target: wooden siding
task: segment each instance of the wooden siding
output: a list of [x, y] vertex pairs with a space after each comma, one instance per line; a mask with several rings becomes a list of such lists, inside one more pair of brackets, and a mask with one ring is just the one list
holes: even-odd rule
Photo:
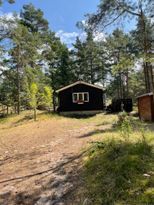
[[[64, 90], [58, 93], [59, 105], [58, 111], [78, 111], [98, 110], [103, 110], [104, 106], [103, 97], [103, 90], [86, 85], [82, 84], [78, 84], [74, 86]], [[73, 93], [77, 93], [79, 92], [88, 92], [89, 94], [89, 102], [85, 102], [82, 104], [73, 103], [72, 96]]]
[[141, 120], [150, 121], [154, 121], [154, 108], [153, 95], [144, 95], [146, 96], [142, 96], [138, 98], [138, 104], [139, 116]]

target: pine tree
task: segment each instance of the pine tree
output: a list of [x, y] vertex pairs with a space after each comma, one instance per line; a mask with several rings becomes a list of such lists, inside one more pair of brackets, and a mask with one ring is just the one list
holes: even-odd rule
[[[7, 0], [7, 2], [11, 4], [15, 3], [15, 0]], [[0, 0], [0, 7], [4, 2], [4, 0]]]
[[47, 30], [48, 32], [48, 22], [45, 18], [44, 20], [43, 14], [44, 15], [42, 11], [40, 9], [36, 9], [32, 4], [27, 4], [29, 5], [24, 5], [20, 15], [21, 19], [21, 23], [25, 26], [27, 27], [30, 32], [38, 32], [42, 34], [46, 32]]
[[99, 43], [94, 41], [94, 37], [92, 33], [88, 31], [87, 36], [87, 37], [85, 41], [81, 42], [79, 38], [77, 38], [76, 42], [74, 45], [74, 51], [72, 52], [74, 61], [74, 71], [75, 75], [78, 80], [81, 79], [88, 82], [93, 84], [97, 82], [101, 82], [105, 75], [104, 69], [105, 71], [104, 64], [103, 55], [103, 51]]
[[[124, 98], [129, 97], [129, 80], [135, 61], [134, 57], [132, 53], [132, 47], [130, 41], [131, 41], [129, 36], [123, 33], [121, 30], [117, 29], [113, 32], [113, 34], [109, 36], [104, 44], [105, 47], [108, 52], [108, 57], [107, 61], [110, 62], [109, 67], [112, 83], [113, 87], [115, 87], [113, 93], [115, 98]], [[112, 87], [110, 86], [109, 86], [110, 88]], [[115, 91], [116, 89], [116, 93]]]
[[[38, 91], [39, 92], [38, 97], [41, 103], [37, 106], [45, 106], [46, 103], [49, 108], [49, 95], [52, 99], [52, 90], [50, 86], [54, 84], [50, 82], [50, 79], [46, 76], [44, 71], [46, 66], [45, 59], [43, 53], [46, 48], [47, 42], [46, 36], [50, 33], [52, 34], [51, 42], [54, 38], [54, 42], [52, 42], [52, 49], [53, 49], [52, 53], [56, 52], [56, 57], [50, 59], [50, 62], [53, 61], [55, 65], [57, 61], [57, 57], [58, 55], [58, 62], [61, 57], [59, 55], [62, 45], [60, 41], [56, 38], [54, 33], [48, 30], [48, 24], [47, 20], [45, 20], [43, 16], [43, 12], [31, 5], [25, 5], [22, 11], [20, 19], [15, 19], [16, 26], [12, 29], [4, 36], [3, 34], [3, 39], [8, 39], [11, 43], [11, 48], [9, 48], [9, 52], [5, 56], [9, 56], [9, 68], [8, 72], [11, 73], [11, 70], [14, 74], [14, 76], [10, 77], [8, 81], [6, 76], [3, 75], [3, 69], [0, 75], [4, 77], [1, 83], [0, 81], [1, 90], [8, 89], [9, 81], [13, 82], [15, 76], [14, 91], [10, 89], [10, 95], [14, 95], [13, 101], [14, 105], [17, 105], [17, 109], [18, 115], [20, 112], [20, 107], [23, 106], [26, 108], [29, 104], [29, 98], [31, 90], [31, 86], [33, 83], [37, 85]], [[7, 97], [3, 94], [2, 98], [5, 98], [5, 102], [2, 102], [6, 104]], [[58, 49], [54, 49], [57, 45]], [[50, 103], [50, 109], [51, 107], [51, 101]], [[59, 52], [57, 55], [57, 50]], [[49, 91], [50, 88], [51, 94]]]
[[8, 109], [9, 111], [9, 107], [14, 107], [16, 111], [16, 103], [15, 105], [16, 99], [16, 72], [15, 74], [14, 70], [10, 69], [11, 70], [7, 70], [3, 71], [2, 80], [1, 78], [0, 85], [0, 103], [5, 106], [6, 106], [7, 110], [7, 114], [9, 114]]
[[71, 51], [72, 57], [73, 62], [74, 60], [74, 69], [75, 79], [78, 80], [82, 80], [87, 81], [86, 70], [87, 65], [85, 60], [86, 56], [85, 49], [85, 45], [77, 36], [76, 43], [72, 46], [74, 46], [74, 48], [72, 52]]
[[[18, 26], [12, 33], [13, 48], [10, 51], [11, 59], [10, 59], [12, 62], [12, 66], [16, 69], [17, 87], [17, 111], [19, 115], [20, 113], [21, 97], [22, 85], [22, 81], [25, 74], [25, 69], [28, 65], [34, 68], [36, 64], [36, 62], [38, 58], [38, 53], [37, 49], [39, 46], [39, 37], [35, 34], [30, 33], [26, 27], [20, 24], [18, 24]], [[24, 43], [27, 42], [26, 44]]]
[[[145, 29], [146, 33], [145, 37], [143, 34], [142, 21], [139, 17], [138, 19], [137, 28], [133, 31], [131, 32], [134, 39], [136, 50], [138, 50], [137, 55], [137, 56], [139, 59], [143, 59], [144, 74], [145, 78], [145, 83], [146, 91], [148, 92], [152, 91], [154, 84], [152, 62], [153, 56], [152, 52], [153, 48], [153, 32], [152, 23], [145, 17], [144, 16], [145, 22]], [[146, 53], [145, 54], [145, 49], [146, 49]], [[144, 41], [144, 45], [143, 43]], [[145, 47], [146, 45], [146, 48]]]
[[144, 64], [143, 62], [145, 79], [146, 90], [147, 92], [152, 91], [154, 92], [154, 84], [152, 81], [153, 76], [152, 75], [152, 68], [151, 64], [149, 67], [148, 58], [149, 54], [148, 45], [148, 37], [147, 22], [146, 20], [150, 12], [151, 15], [153, 9], [152, 9], [154, 5], [152, 1], [151, 0], [139, 1], [138, 0], [134, 1], [129, 1], [125, 0], [121, 1], [115, 0], [100, 0], [99, 8], [95, 14], [89, 15], [89, 19], [88, 20], [89, 25], [92, 29], [100, 26], [104, 29], [108, 26], [112, 25], [114, 23], [119, 20], [122, 20], [122, 17], [126, 18], [131, 16], [139, 18], [141, 29], [141, 33], [143, 41], [142, 40], [142, 45], [144, 52]]
[[46, 69], [46, 73], [50, 80], [50, 84], [53, 90], [53, 107], [55, 111], [56, 102], [55, 101], [55, 91], [59, 88], [69, 84], [73, 81], [73, 77], [70, 54], [68, 49], [65, 45], [60, 42], [59, 38], [57, 38], [53, 32], [49, 32], [44, 35], [43, 41], [44, 43], [42, 55], [43, 59], [43, 61], [45, 61], [47, 66]]

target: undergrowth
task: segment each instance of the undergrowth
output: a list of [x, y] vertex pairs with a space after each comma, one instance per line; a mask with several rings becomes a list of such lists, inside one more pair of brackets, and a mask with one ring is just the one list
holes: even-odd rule
[[107, 142], [96, 142], [88, 156], [85, 162], [84, 175], [85, 184], [86, 192], [85, 194], [90, 202], [88, 204], [101, 205], [154, 205], [154, 161], [153, 146], [148, 143], [146, 134], [141, 127], [140, 136], [140, 140], [132, 141], [133, 137], [134, 128], [135, 124], [130, 123], [129, 119], [125, 119], [121, 124], [119, 128], [120, 132], [123, 136], [125, 140], [117, 140], [113, 139]]

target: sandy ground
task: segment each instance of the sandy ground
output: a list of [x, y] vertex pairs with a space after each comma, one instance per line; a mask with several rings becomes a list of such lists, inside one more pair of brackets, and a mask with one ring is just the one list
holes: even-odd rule
[[72, 190], [75, 189], [79, 182], [79, 176], [81, 165], [81, 154], [89, 144], [88, 143], [97, 139], [95, 135], [102, 133], [107, 129], [109, 130], [112, 124], [108, 123], [104, 123], [104, 115], [101, 114], [89, 119], [81, 119], [58, 117], [49, 118], [40, 120], [38, 122], [28, 121], [30, 122], [24, 121], [25, 118], [7, 123], [0, 124], [0, 205], [52, 205], [73, 204], [73, 201], [68, 203], [66, 199], [70, 195]]

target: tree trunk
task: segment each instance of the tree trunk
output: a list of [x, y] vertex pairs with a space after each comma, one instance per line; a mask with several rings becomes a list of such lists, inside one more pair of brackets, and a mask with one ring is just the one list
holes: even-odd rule
[[9, 113], [9, 106], [7, 104], [7, 116]]
[[90, 74], [91, 80], [91, 84], [94, 84], [94, 80], [93, 71], [93, 61], [92, 56], [91, 54], [90, 61]]
[[129, 74], [127, 69], [126, 78], [127, 78], [126, 81], [127, 91], [126, 98], [130, 97], [129, 96]]
[[56, 112], [56, 107], [55, 94], [55, 89], [53, 92], [53, 111]]
[[124, 81], [124, 75], [123, 73], [122, 86], [123, 98], [124, 100], [126, 97], [125, 84]]
[[18, 116], [20, 113], [20, 76], [19, 63], [20, 65], [19, 60], [19, 46], [18, 49], [18, 56], [17, 69], [17, 110]]
[[153, 70], [152, 65], [149, 64], [149, 75], [150, 87], [150, 91], [154, 93], [154, 87], [153, 74]]
[[120, 97], [122, 100], [123, 96], [123, 92], [122, 83], [121, 73], [119, 74], [119, 78], [120, 90]]
[[147, 69], [145, 63], [143, 63], [144, 72], [145, 86], [145, 90], [148, 94], [149, 90], [148, 81]]
[[144, 61], [144, 70], [145, 78], [146, 92], [153, 92], [154, 90], [153, 79], [152, 81], [153, 77], [151, 70], [151, 67], [149, 63], [147, 62], [148, 54], [148, 41], [147, 36], [146, 25], [145, 18], [141, 7], [141, 14], [140, 16], [142, 24], [143, 32], [143, 40], [144, 56], [145, 60]]
[[36, 108], [34, 108], [34, 121], [36, 121], [37, 117]]
[[14, 106], [14, 112], [16, 115], [16, 103]]

